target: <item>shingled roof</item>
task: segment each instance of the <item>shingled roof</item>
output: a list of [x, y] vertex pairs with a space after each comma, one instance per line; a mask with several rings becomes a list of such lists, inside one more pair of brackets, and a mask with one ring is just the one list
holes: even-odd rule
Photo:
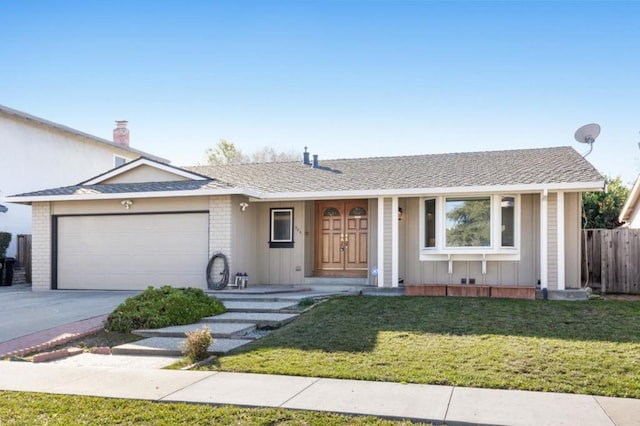
[[349, 196], [359, 192], [373, 194], [377, 191], [401, 195], [412, 190], [428, 190], [454, 188], [458, 190], [498, 187], [509, 187], [516, 191], [517, 187], [555, 185], [559, 188], [571, 186], [596, 188], [604, 179], [592, 165], [571, 147], [558, 147], [481, 152], [330, 160], [322, 161], [317, 169], [301, 162], [253, 163], [236, 165], [196, 166], [182, 168], [211, 179], [166, 182], [123, 183], [113, 184], [83, 184], [22, 194], [11, 197], [58, 197], [146, 193], [166, 193], [186, 195], [213, 195], [217, 193], [232, 193], [249, 195], [256, 198], [276, 197], [282, 195], [296, 197], [319, 193]]
[[255, 163], [226, 166], [205, 166], [187, 167], [185, 169], [243, 187], [248, 187], [263, 193], [296, 193], [301, 192], [391, 190], [396, 189], [466, 187], [593, 182], [601, 181], [602, 177], [593, 166], [571, 147], [544, 148], [480, 152], [332, 160], [320, 161], [320, 168], [313, 168], [300, 162], [264, 163]]
[[174, 181], [134, 183], [116, 183], [112, 184], [78, 185], [50, 189], [15, 195], [12, 197], [28, 197], [84, 195], [111, 194], [161, 192], [172, 192], [206, 190], [227, 189], [232, 188], [231, 185], [215, 180], [193, 180], [191, 181]]

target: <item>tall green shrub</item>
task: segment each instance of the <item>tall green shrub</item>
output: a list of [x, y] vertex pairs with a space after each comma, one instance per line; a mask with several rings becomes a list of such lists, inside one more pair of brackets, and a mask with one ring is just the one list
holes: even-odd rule
[[583, 208], [583, 228], [588, 229], [600, 228], [605, 229], [614, 229], [622, 224], [618, 221], [619, 216], [630, 191], [628, 187], [623, 184], [620, 177], [608, 178], [608, 188], [607, 192], [586, 192], [582, 194]]
[[6, 257], [6, 251], [10, 243], [12, 238], [12, 234], [8, 232], [0, 232], [0, 259]]

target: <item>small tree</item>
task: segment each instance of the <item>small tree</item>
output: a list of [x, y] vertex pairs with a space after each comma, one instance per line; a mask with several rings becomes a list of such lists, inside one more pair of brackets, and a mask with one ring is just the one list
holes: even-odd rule
[[6, 250], [7, 250], [12, 238], [12, 234], [8, 232], [0, 232], [0, 259], [2, 259], [6, 257]]
[[295, 161], [300, 160], [300, 154], [293, 151], [285, 152], [277, 152], [274, 148], [266, 146], [254, 152], [249, 155], [249, 158], [243, 158], [243, 162], [257, 163], [278, 162]]
[[234, 144], [223, 139], [222, 139], [215, 148], [208, 148], [205, 152], [209, 164], [215, 165], [236, 164], [242, 162], [242, 158], [243, 156], [240, 150], [236, 148]]
[[582, 194], [583, 208], [583, 228], [588, 229], [612, 229], [621, 225], [618, 218], [630, 191], [622, 182], [620, 177], [614, 178], [607, 178], [608, 184], [607, 192], [586, 192]]
[[215, 148], [210, 148], [205, 151], [207, 158], [208, 164], [213, 165], [239, 164], [244, 163], [259, 163], [274, 162], [295, 161], [300, 159], [300, 155], [292, 151], [286, 152], [279, 152], [270, 147], [264, 147], [248, 155], [243, 154], [241, 150], [237, 148], [233, 142], [229, 142], [223, 139], [218, 144]]

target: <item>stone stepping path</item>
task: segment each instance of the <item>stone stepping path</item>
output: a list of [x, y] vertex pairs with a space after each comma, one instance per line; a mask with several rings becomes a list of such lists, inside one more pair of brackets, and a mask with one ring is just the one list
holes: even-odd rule
[[202, 318], [201, 322], [212, 323], [244, 323], [248, 322], [255, 323], [258, 328], [276, 328], [293, 321], [299, 314], [260, 312], [227, 312], [223, 314], [215, 316]]
[[187, 333], [196, 330], [200, 329], [205, 326], [209, 328], [214, 338], [226, 338], [234, 336], [242, 336], [256, 329], [256, 324], [245, 321], [244, 322], [224, 323], [213, 323], [203, 324], [202, 322], [194, 324], [167, 327], [159, 329], [145, 329], [133, 331], [133, 334], [145, 337], [180, 337], [185, 338]]
[[[155, 356], [182, 356], [181, 344], [185, 339], [182, 337], [152, 337], [135, 342], [122, 345], [112, 348], [112, 355], [132, 355]], [[217, 354], [223, 354], [250, 342], [250, 339], [235, 339], [217, 338], [209, 348], [209, 352]]]
[[281, 311], [295, 309], [301, 296], [293, 300], [285, 298], [281, 299], [270, 297], [266, 299], [254, 298], [250, 296], [244, 299], [233, 297], [229, 299], [221, 298], [227, 309], [226, 313], [216, 316], [204, 318], [199, 323], [187, 325], [148, 330], [137, 330], [133, 333], [148, 338], [138, 341], [122, 345], [112, 348], [112, 354], [117, 355], [174, 356], [182, 355], [180, 344], [185, 340], [186, 332], [199, 329], [205, 326], [209, 327], [215, 340], [209, 348], [210, 353], [223, 354], [246, 344], [264, 334], [258, 330], [263, 329], [274, 329], [292, 321], [297, 317], [297, 313], [286, 313]]

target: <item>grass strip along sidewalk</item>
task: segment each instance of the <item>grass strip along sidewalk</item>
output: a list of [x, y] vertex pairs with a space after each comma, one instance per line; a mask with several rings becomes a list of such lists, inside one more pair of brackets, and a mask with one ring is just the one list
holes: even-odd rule
[[341, 297], [322, 304], [290, 324], [220, 359], [208, 369], [231, 371], [461, 386], [558, 392], [640, 398], [640, 302], [595, 300], [584, 302], [552, 302], [519, 300], [412, 297]]
[[184, 424], [195, 425], [327, 425], [371, 425], [380, 426], [411, 425], [409, 421], [392, 421], [369, 417], [350, 416], [326, 413], [268, 408], [241, 408], [229, 406], [219, 407], [179, 403], [159, 403], [143, 401], [76, 396], [39, 394], [19, 392], [0, 392], [0, 425], [61, 425], [152, 425], [156, 426]]

